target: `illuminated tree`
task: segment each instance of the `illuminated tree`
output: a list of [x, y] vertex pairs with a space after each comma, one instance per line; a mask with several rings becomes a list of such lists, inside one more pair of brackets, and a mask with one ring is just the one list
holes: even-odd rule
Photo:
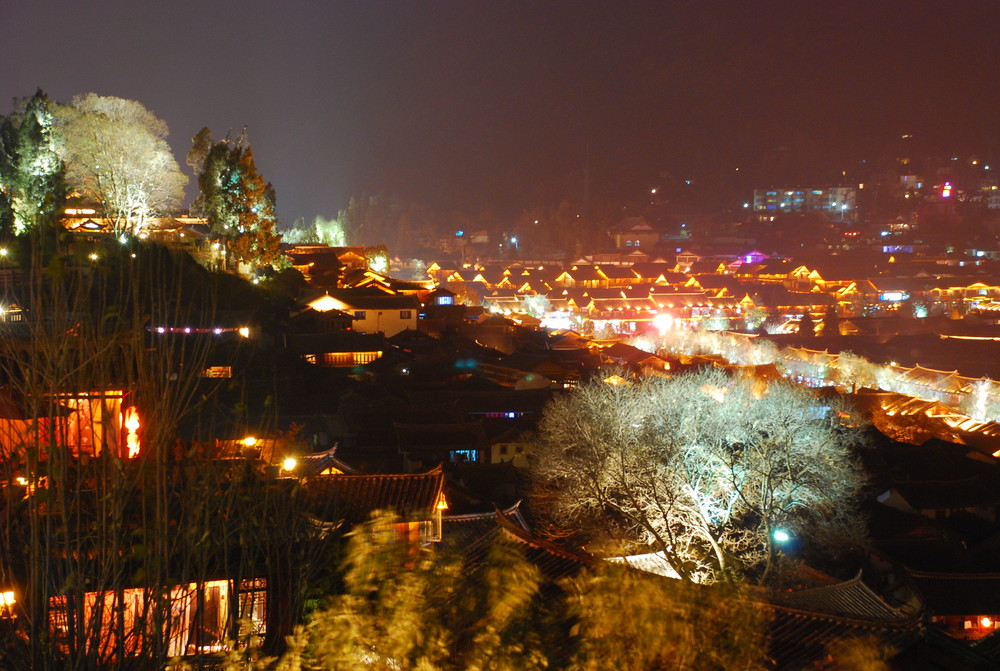
[[31, 98], [19, 101], [13, 114], [0, 120], [0, 233], [5, 235], [18, 234], [46, 225], [54, 225], [60, 215], [65, 193], [65, 169], [56, 150], [52, 127], [53, 118], [48, 97], [40, 89]]
[[316, 216], [313, 225], [316, 237], [320, 243], [338, 247], [347, 246], [347, 234], [343, 222], [338, 218], [328, 220], [321, 216]]
[[149, 218], [168, 214], [180, 204], [187, 179], [181, 172], [166, 140], [168, 133], [167, 125], [139, 102], [125, 99], [88, 93], [74, 98], [70, 106], [57, 106], [58, 149], [67, 166], [68, 183], [84, 197], [98, 204], [104, 216], [112, 221], [116, 231], [126, 231], [137, 235], [141, 233]]
[[994, 393], [995, 383], [986, 377], [972, 383], [970, 392], [962, 398], [961, 407], [969, 416], [979, 421], [992, 420], [998, 416], [998, 400]]
[[324, 609], [312, 614], [307, 633], [306, 659], [311, 668], [444, 671], [475, 668], [502, 671], [542, 669], [549, 667], [539, 631], [544, 605], [540, 597], [541, 574], [537, 567], [525, 561], [514, 546], [504, 543], [495, 544], [477, 568], [465, 567], [461, 558], [435, 554], [398, 541], [391, 517], [379, 517], [351, 533], [344, 573], [345, 590]]
[[849, 388], [852, 393], [863, 387], [872, 388], [878, 388], [879, 366], [872, 363], [864, 357], [854, 354], [848, 350], [837, 355], [835, 377], [838, 384], [845, 388]]
[[390, 262], [388, 249], [383, 243], [372, 247], [365, 248], [365, 255], [369, 268], [377, 273], [388, 274], [390, 270]]
[[257, 169], [252, 151], [243, 133], [236, 139], [212, 140], [210, 130], [204, 127], [196, 136], [188, 156], [188, 162], [198, 174], [200, 193], [193, 208], [207, 217], [213, 233], [225, 241], [230, 261], [248, 264], [253, 269], [269, 265], [278, 259], [280, 238], [276, 230], [275, 193], [272, 185], [264, 181]]
[[762, 328], [769, 316], [766, 308], [752, 305], [744, 309], [743, 316], [744, 328], [748, 331], [756, 331]]
[[846, 414], [813, 396], [807, 389], [783, 383], [766, 384], [711, 370], [667, 379], [650, 377], [630, 385], [610, 385], [595, 381], [551, 402], [541, 419], [533, 468], [538, 508], [557, 527], [593, 531], [634, 551], [658, 551], [680, 578], [696, 581], [749, 578], [764, 581], [770, 577], [781, 538], [773, 536], [780, 528], [800, 540], [841, 538], [846, 545], [859, 535], [855, 501], [863, 480], [851, 451], [856, 432], [842, 425]]
[[564, 669], [568, 671], [595, 671], [612, 668], [624, 671], [732, 669], [755, 671], [767, 668], [762, 611], [730, 588], [697, 586], [613, 566], [599, 566], [558, 582], [547, 581], [536, 565], [527, 561], [517, 545], [500, 538], [473, 560], [412, 548], [396, 539], [389, 517], [379, 517], [351, 533], [344, 570], [345, 591], [311, 616], [309, 623], [293, 640], [293, 648], [281, 661], [285, 668], [348, 669], [424, 671]]
[[523, 296], [520, 302], [520, 309], [524, 312], [536, 318], [541, 319], [545, 318], [551, 310], [551, 301], [543, 294]]
[[761, 611], [731, 587], [715, 585], [710, 588], [685, 582], [644, 575], [637, 572], [606, 567], [604, 571], [588, 572], [566, 582], [570, 613], [576, 621], [575, 642], [579, 647], [569, 668], [576, 671], [675, 669], [689, 671], [713, 669], [741, 669], [745, 671], [761, 671], [768, 668], [764, 633], [766, 620]]

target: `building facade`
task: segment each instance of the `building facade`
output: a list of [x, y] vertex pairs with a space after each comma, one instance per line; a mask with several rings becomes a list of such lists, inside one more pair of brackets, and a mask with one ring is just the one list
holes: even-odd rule
[[769, 221], [779, 214], [802, 214], [811, 212], [820, 213], [834, 221], [855, 222], [857, 215], [856, 189], [852, 187], [825, 187], [821, 188], [783, 188], [755, 189], [754, 194], [754, 213], [759, 221]]

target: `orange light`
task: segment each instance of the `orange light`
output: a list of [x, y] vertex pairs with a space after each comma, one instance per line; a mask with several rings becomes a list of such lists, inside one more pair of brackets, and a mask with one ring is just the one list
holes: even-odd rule
[[141, 442], [137, 432], [140, 427], [140, 420], [138, 410], [133, 406], [126, 409], [124, 416], [124, 425], [127, 431], [126, 439], [127, 457], [132, 458], [138, 456], [141, 448]]
[[13, 608], [17, 602], [15, 593], [9, 590], [0, 592], [0, 616], [7, 618], [13, 617], [14, 613]]
[[439, 496], [436, 506], [436, 510], [441, 511], [447, 510], [449, 507], [443, 492]]
[[985, 628], [989, 628], [994, 624], [991, 618], [987, 616], [980, 617], [980, 625]]

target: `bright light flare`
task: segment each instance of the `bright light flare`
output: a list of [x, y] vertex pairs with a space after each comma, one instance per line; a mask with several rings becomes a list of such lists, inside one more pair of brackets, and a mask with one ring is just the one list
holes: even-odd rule
[[137, 432], [140, 427], [140, 418], [136, 408], [133, 406], [126, 409], [124, 416], [124, 425], [127, 431], [126, 442], [127, 454], [128, 458], [134, 458], [139, 455], [141, 448], [141, 443], [140, 438]]
[[292, 457], [288, 457], [283, 460], [282, 465], [283, 470], [290, 472], [294, 471], [297, 466], [297, 460]]
[[436, 510], [441, 511], [448, 510], [449, 506], [443, 492], [440, 492], [438, 500], [436, 506], [435, 505]]
[[661, 336], [665, 335], [668, 331], [672, 329], [674, 320], [671, 315], [664, 313], [659, 313], [653, 320], [653, 325], [659, 332]]

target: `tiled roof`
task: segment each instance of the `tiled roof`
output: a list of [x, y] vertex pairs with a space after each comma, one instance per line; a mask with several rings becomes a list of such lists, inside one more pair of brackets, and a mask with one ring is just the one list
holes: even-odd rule
[[889, 605], [863, 583], [859, 574], [855, 579], [831, 585], [789, 592], [768, 591], [765, 595], [751, 595], [757, 604], [767, 612], [770, 618], [770, 633], [769, 650], [776, 669], [799, 669], [826, 658], [828, 646], [840, 640], [869, 637], [880, 643], [898, 648], [918, 631], [922, 621], [922, 613], [908, 613]]
[[415, 296], [409, 295], [388, 295], [381, 291], [365, 289], [343, 289], [337, 290], [331, 289], [328, 294], [348, 306], [348, 309], [374, 310], [413, 309], [419, 309], [420, 305], [419, 299]]
[[443, 470], [439, 466], [425, 473], [416, 474], [338, 475], [320, 475], [307, 478], [303, 481], [303, 487], [313, 513], [327, 521], [342, 519], [352, 524], [365, 522], [375, 510], [392, 510], [411, 521], [432, 518], [444, 484]]
[[1000, 669], [1000, 632], [994, 630], [994, 632], [971, 643], [971, 645], [976, 652], [982, 655], [994, 663]]
[[829, 294], [811, 292], [792, 292], [780, 285], [764, 285], [758, 284], [747, 288], [747, 293], [753, 300], [755, 304], [771, 307], [807, 307], [836, 304], [834, 300]]
[[799, 610], [771, 604], [763, 606], [770, 616], [770, 629], [769, 652], [776, 669], [801, 669], [827, 657], [828, 646], [838, 641], [863, 637], [873, 639], [875, 644], [883, 644], [900, 649], [902, 643], [916, 634], [921, 621], [919, 616], [877, 620], [845, 617]]
[[385, 339], [380, 334], [368, 334], [348, 331], [322, 334], [289, 334], [285, 339], [287, 348], [290, 352], [298, 354], [336, 353], [341, 352], [368, 352], [385, 351], [387, 347]]
[[869, 588], [865, 584], [859, 575], [852, 579], [841, 583], [808, 589], [786, 592], [772, 592], [769, 599], [772, 604], [794, 609], [855, 618], [878, 620], [906, 617], [899, 609], [891, 607]]
[[[498, 532], [507, 539], [519, 544], [527, 560], [536, 565], [548, 579], [557, 580], [576, 573], [583, 568], [594, 565], [598, 561], [590, 555], [562, 548], [548, 541], [534, 536], [522, 526], [509, 518], [501, 512], [497, 511]], [[473, 547], [473, 551], [483, 552], [488, 545], [485, 538], [481, 543]]]
[[637, 279], [637, 275], [633, 271], [631, 267], [625, 266], [600, 265], [598, 268], [600, 272], [610, 279], [624, 279], [633, 280]]
[[707, 274], [700, 274], [692, 277], [703, 289], [719, 289], [723, 288], [730, 289], [734, 294], [739, 292], [744, 284], [736, 278], [729, 275]]
[[[496, 534], [499, 528], [497, 513], [494, 509], [488, 512], [459, 515], [446, 515], [442, 516], [443, 531], [442, 536], [445, 546], [458, 550], [464, 550], [481, 542], [488, 536], [492, 536]], [[503, 516], [513, 523], [528, 531], [528, 526], [520, 510], [520, 500], [502, 511]]]
[[929, 610], [936, 615], [971, 615], [996, 614], [1000, 608], [1000, 573], [984, 573], [974, 574], [925, 572], [911, 569], [909, 573], [916, 587], [924, 599]]
[[335, 456], [338, 446], [336, 444], [326, 451], [304, 455], [297, 459], [299, 465], [296, 472], [300, 475], [305, 476], [311, 476], [320, 474], [323, 471], [330, 468], [335, 468], [345, 474], [356, 474], [355, 469], [339, 459]]
[[664, 275], [669, 279], [674, 276], [678, 281], [682, 281], [687, 277], [682, 273], [674, 273], [674, 264], [666, 263], [646, 262], [633, 264], [632, 268], [634, 273], [639, 277], [645, 279], [656, 279], [660, 274]]

